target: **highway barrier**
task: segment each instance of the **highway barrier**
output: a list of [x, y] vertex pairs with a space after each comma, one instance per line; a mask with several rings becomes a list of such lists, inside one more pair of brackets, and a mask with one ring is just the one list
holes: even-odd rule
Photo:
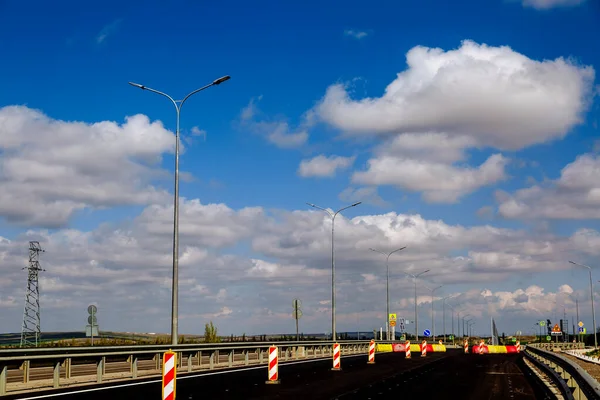
[[518, 353], [518, 348], [514, 345], [489, 345], [481, 344], [472, 346], [472, 354], [497, 354], [514, 353]]
[[528, 359], [532, 361], [543, 370], [556, 382], [557, 386], [565, 398], [584, 399], [600, 399], [600, 386], [599, 382], [588, 374], [581, 366], [557, 353], [546, 351], [537, 344], [533, 345], [529, 345], [523, 352]]
[[[220, 369], [235, 368], [253, 365], [267, 365], [269, 361], [269, 343], [244, 342], [223, 344], [187, 344], [183, 345], [127, 346], [72, 347], [60, 348], [25, 348], [0, 350], [0, 395], [27, 391], [35, 389], [69, 386], [119, 380], [131, 380], [161, 376], [165, 352], [171, 350], [176, 354], [175, 363], [178, 375]], [[278, 361], [283, 363], [296, 360], [322, 359], [332, 357], [334, 341], [301, 341], [299, 342], [274, 342], [278, 349]], [[368, 355], [370, 341], [362, 340], [338, 341], [340, 356], [363, 354]], [[380, 346], [389, 346], [388, 352], [392, 351], [391, 342], [383, 342], [376, 345], [376, 351], [380, 351]]]

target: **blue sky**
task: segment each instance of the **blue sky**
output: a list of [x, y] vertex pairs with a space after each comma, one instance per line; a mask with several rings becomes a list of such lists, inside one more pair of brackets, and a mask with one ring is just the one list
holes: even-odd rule
[[[5, 199], [0, 201], [1, 269], [7, 271], [0, 283], [0, 322], [9, 331], [19, 330], [27, 240], [38, 237], [47, 248], [43, 290], [47, 329], [80, 329], [79, 304], [96, 301], [105, 313], [106, 329], [162, 332], [168, 330], [170, 258], [169, 219], [172, 192], [174, 109], [165, 98], [128, 86], [130, 80], [168, 93], [177, 98], [225, 74], [233, 79], [192, 97], [182, 109], [182, 218], [187, 218], [181, 252], [189, 251], [190, 265], [182, 267], [183, 290], [200, 296], [182, 299], [182, 331], [197, 331], [211, 318], [225, 332], [286, 331], [292, 293], [305, 296], [306, 330], [321, 331], [328, 328], [328, 220], [308, 210], [305, 201], [334, 209], [359, 200], [362, 205], [346, 211], [340, 224], [342, 247], [339, 263], [342, 328], [354, 329], [350, 314], [359, 311], [363, 330], [381, 326], [381, 260], [368, 254], [368, 246], [392, 249], [408, 243], [410, 252], [397, 258], [394, 309], [413, 317], [401, 269], [435, 266], [431, 284], [444, 284], [444, 296], [456, 294], [482, 322], [492, 313], [510, 332], [549, 312], [543, 305], [573, 291], [564, 306], [572, 309], [575, 295], [581, 298], [581, 315], [586, 315], [585, 271], [575, 271], [565, 262], [569, 257], [591, 264], [600, 251], [598, 186], [593, 179], [599, 171], [597, 78], [600, 5], [594, 1], [559, 0], [435, 2], [235, 2], [105, 2], [92, 8], [80, 2], [21, 2], [0, 0], [0, 114], [0, 182], [5, 182]], [[146, 294], [123, 301], [124, 281]], [[528, 303], [516, 302], [521, 290], [528, 292]], [[428, 315], [427, 296], [422, 291], [423, 316]], [[526, 249], [529, 240], [536, 249], [551, 243], [548, 251]], [[86, 277], [85, 264], [100, 269]], [[354, 305], [353, 290], [362, 293]], [[493, 297], [480, 295], [487, 288]]]

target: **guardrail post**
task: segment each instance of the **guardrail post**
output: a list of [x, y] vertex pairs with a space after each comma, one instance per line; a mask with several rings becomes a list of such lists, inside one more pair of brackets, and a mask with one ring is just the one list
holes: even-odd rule
[[102, 382], [102, 379], [104, 371], [105, 357], [100, 357], [97, 362], [97, 382], [100, 383]]
[[197, 360], [198, 367], [201, 367], [202, 365], [202, 350], [198, 350], [200, 351], [197, 351], [197, 359], [198, 361]]
[[235, 350], [231, 350], [228, 355], [228, 366], [231, 367], [233, 366], [234, 356]]
[[249, 352], [250, 351], [246, 350], [242, 353], [244, 353], [244, 357], [245, 365], [249, 365]]
[[54, 362], [53, 377], [53, 386], [54, 388], [58, 388], [60, 384], [60, 370], [61, 362], [62, 361], [58, 360]]
[[22, 364], [20, 369], [24, 370], [23, 371], [23, 383], [28, 383], [29, 381], [30, 376], [29, 372], [30, 368], [30, 362], [29, 360], [25, 360]]
[[214, 369], [214, 362], [215, 356], [217, 352], [218, 351], [214, 350], [210, 353], [209, 360], [209, 369], [212, 370]]
[[65, 368], [65, 379], [70, 379], [71, 377], [72, 358], [66, 358], [64, 361], [63, 367]]
[[187, 370], [188, 372], [192, 372], [192, 364], [193, 354], [191, 353], [188, 354], [187, 363]]
[[162, 366], [161, 368], [162, 362], [162, 358], [161, 353], [156, 353], [154, 357], [155, 367], [154, 369], [157, 370], [162, 370]]
[[5, 365], [0, 365], [0, 396], [6, 394], [7, 378], [7, 366]]
[[132, 355], [129, 357], [130, 367], [130, 371], [132, 375], [132, 378], [137, 378], [138, 366], [138, 356], [136, 355]]
[[258, 352], [258, 356], [259, 364], [262, 364], [264, 360], [263, 359], [263, 352], [261, 348], [259, 348], [257, 350]]

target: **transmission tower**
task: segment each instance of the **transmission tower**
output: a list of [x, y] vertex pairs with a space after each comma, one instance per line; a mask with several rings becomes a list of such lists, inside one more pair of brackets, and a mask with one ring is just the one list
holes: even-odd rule
[[23, 321], [20, 345], [22, 347], [34, 346], [37, 347], [41, 339], [39, 292], [39, 283], [38, 279], [40, 271], [46, 271], [40, 267], [39, 260], [39, 253], [44, 251], [41, 247], [38, 241], [29, 241], [29, 264], [27, 268], [28, 273], [28, 277], [25, 298], [25, 304], [23, 317]]

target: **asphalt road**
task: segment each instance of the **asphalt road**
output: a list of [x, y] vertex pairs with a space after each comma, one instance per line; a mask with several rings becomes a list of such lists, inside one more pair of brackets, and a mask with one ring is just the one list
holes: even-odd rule
[[[446, 353], [433, 353], [424, 358], [418, 357], [406, 361], [403, 353], [378, 354], [375, 365], [366, 365], [366, 355], [342, 358], [342, 371], [330, 371], [331, 360], [280, 365], [280, 385], [265, 385], [267, 369], [263, 366], [236, 372], [221, 371], [195, 376], [180, 376], [177, 382], [177, 399], [184, 400], [211, 398], [222, 399], [301, 399], [319, 400], [324, 399], [370, 399], [408, 395], [423, 399], [464, 399], [469, 400], [492, 399], [546, 399], [544, 388], [534, 378], [523, 371], [528, 371], [522, 364], [521, 355], [463, 355], [459, 350]], [[6, 397], [13, 399], [32, 399], [51, 398], [71, 400], [118, 398], [136, 399], [159, 398], [161, 391], [160, 383], [153, 379], [149, 383], [111, 388], [107, 386], [96, 388], [92, 386], [75, 389], [79, 392], [61, 395], [59, 391], [38, 392], [34, 394]]]

